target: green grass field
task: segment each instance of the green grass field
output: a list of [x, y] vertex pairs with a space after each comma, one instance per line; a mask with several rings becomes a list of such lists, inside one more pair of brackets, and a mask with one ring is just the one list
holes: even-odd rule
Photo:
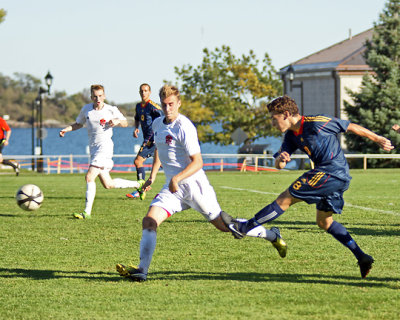
[[[71, 213], [83, 210], [86, 187], [83, 174], [43, 175], [23, 172], [19, 177], [9, 174], [0, 175], [0, 235], [1, 239], [0, 264], [0, 319], [400, 319], [400, 170], [352, 170], [352, 186], [345, 194], [346, 206], [342, 215], [336, 216], [336, 220], [345, 225], [363, 250], [372, 255], [376, 261], [367, 279], [362, 280], [355, 258], [345, 247], [315, 225], [315, 207], [298, 203], [271, 224], [279, 227], [289, 247], [287, 257], [282, 260], [270, 243], [261, 239], [247, 238], [237, 241], [228, 233], [219, 232], [198, 213], [192, 210], [176, 214], [162, 225], [158, 232], [158, 240], [147, 283], [137, 283], [121, 278], [115, 270], [115, 263], [138, 263], [141, 221], [152, 198], [165, 181], [161, 174], [145, 201], [125, 199], [126, 190], [105, 190], [98, 184], [92, 219], [85, 221], [72, 219]], [[300, 175], [300, 171], [266, 173], [212, 172], [207, 174], [216, 192], [222, 208], [234, 216], [250, 218]], [[41, 210], [26, 213], [17, 207], [14, 196], [20, 186], [29, 183], [38, 184], [46, 196]], [[136, 174], [131, 173], [126, 178], [135, 179]], [[114, 177], [124, 177], [115, 173]]]

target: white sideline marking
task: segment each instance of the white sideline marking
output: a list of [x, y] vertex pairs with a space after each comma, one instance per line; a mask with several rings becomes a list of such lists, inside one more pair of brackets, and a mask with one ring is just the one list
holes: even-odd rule
[[[345, 204], [346, 206], [364, 210], [394, 215], [396, 216], [400, 216], [400, 213], [392, 211], [384, 210], [354, 205], [347, 202], [345, 202]], [[240, 188], [236, 188], [228, 186], [221, 186], [221, 188], [235, 190], [240, 191], [244, 191], [256, 193], [274, 195], [280, 195], [277, 193], [267, 192], [255, 190]]]
[[376, 209], [372, 208], [366, 207], [361, 206], [353, 205], [347, 202], [345, 202], [345, 205], [351, 207], [368, 211], [372, 211], [381, 213], [390, 214], [397, 216], [400, 216], [400, 213], [392, 211]]

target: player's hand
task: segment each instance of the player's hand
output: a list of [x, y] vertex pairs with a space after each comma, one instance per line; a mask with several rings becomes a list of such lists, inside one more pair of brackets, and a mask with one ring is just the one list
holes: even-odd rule
[[152, 178], [148, 178], [150, 179], [146, 180], [142, 188], [142, 190], [144, 190], [146, 192], [150, 190], [151, 190], [151, 185], [153, 184], [153, 180]]
[[174, 193], [178, 191], [179, 190], [179, 186], [177, 181], [174, 176], [170, 181], [169, 186], [169, 191], [172, 193]]
[[6, 146], [9, 144], [8, 140], [3, 140], [3, 145]]
[[291, 161], [290, 155], [286, 152], [281, 152], [277, 158], [276, 157], [275, 163], [275, 167], [278, 169], [282, 169], [286, 167], [287, 162]]
[[118, 119], [110, 119], [108, 123], [109, 127], [115, 127], [119, 125], [120, 124], [120, 120]]
[[133, 136], [136, 138], [138, 138], [139, 133], [139, 129], [137, 128], [136, 128], [133, 133]]
[[59, 134], [60, 137], [64, 137], [64, 136], [67, 131], [64, 129], [60, 131]]
[[377, 143], [383, 150], [388, 151], [390, 151], [395, 148], [394, 147], [391, 142], [391, 141], [386, 138], [382, 136], [379, 136], [378, 139]]
[[400, 126], [397, 124], [396, 124], [392, 126], [392, 130], [396, 131], [396, 132], [400, 133]]
[[291, 157], [290, 157], [289, 153], [288, 153], [284, 151], [285, 152], [283, 152], [279, 155], [277, 160], [281, 162], [285, 162], [286, 163], [290, 161], [291, 161]]

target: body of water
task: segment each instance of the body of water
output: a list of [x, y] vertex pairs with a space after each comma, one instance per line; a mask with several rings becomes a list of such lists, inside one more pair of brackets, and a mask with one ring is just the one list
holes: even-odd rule
[[[88, 149], [88, 136], [86, 128], [67, 133], [63, 138], [59, 137], [60, 128], [45, 128], [45, 137], [43, 140], [43, 155], [51, 156], [60, 155], [87, 155]], [[118, 127], [113, 129], [114, 155], [132, 155], [132, 157], [114, 157], [114, 170], [130, 171], [135, 169], [132, 167], [134, 158], [143, 140], [141, 134], [138, 139], [133, 137], [133, 127], [123, 128]], [[32, 130], [29, 128], [13, 128], [9, 145], [2, 150], [5, 157], [15, 155], [15, 156], [32, 155]], [[239, 146], [235, 145], [221, 146], [210, 143], [201, 143], [202, 154], [238, 154]], [[267, 149], [275, 153], [281, 145], [281, 138], [269, 137], [255, 141], [258, 144], [268, 144]], [[221, 158], [215, 159], [208, 158], [208, 162], [207, 170], [218, 170], [219, 166], [209, 164], [219, 162]], [[77, 164], [87, 165], [88, 161], [88, 157], [74, 157], [73, 162]], [[233, 164], [237, 162], [238, 158], [225, 158], [224, 162]], [[30, 167], [29, 163], [24, 163], [23, 167]], [[150, 165], [152, 160], [148, 160], [145, 164]], [[64, 158], [63, 160], [70, 160]]]
[[[59, 137], [60, 128], [46, 128], [47, 135], [43, 142], [43, 155], [85, 155], [88, 144], [88, 137], [86, 128], [67, 133], [63, 139]], [[32, 132], [30, 128], [12, 128], [12, 132], [9, 145], [3, 149], [3, 155], [32, 155]], [[135, 139], [132, 135], [133, 127], [123, 128], [118, 127], [113, 129], [114, 154], [136, 154], [135, 149], [135, 145], [140, 145], [143, 140], [142, 135]], [[234, 154], [238, 153], [239, 146], [235, 145], [221, 146], [211, 143], [202, 143], [201, 146], [202, 153], [207, 154], [207, 153]], [[271, 151], [276, 152], [280, 146], [281, 142], [281, 138], [271, 137], [259, 139], [254, 143], [261, 144], [268, 144]]]

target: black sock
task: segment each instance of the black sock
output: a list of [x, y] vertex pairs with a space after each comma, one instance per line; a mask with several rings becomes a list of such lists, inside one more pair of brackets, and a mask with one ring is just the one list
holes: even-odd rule
[[3, 159], [2, 163], [5, 165], [12, 166], [15, 170], [17, 167], [14, 163], [9, 160], [5, 160]]
[[137, 179], [140, 180], [145, 180], [145, 168], [143, 167], [139, 167], [141, 168], [137, 168]]
[[332, 224], [330, 227], [327, 231], [329, 233], [337, 240], [340, 242], [350, 250], [358, 260], [363, 256], [366, 254], [364, 253], [353, 239], [345, 227], [339, 223], [335, 221], [334, 220]]

